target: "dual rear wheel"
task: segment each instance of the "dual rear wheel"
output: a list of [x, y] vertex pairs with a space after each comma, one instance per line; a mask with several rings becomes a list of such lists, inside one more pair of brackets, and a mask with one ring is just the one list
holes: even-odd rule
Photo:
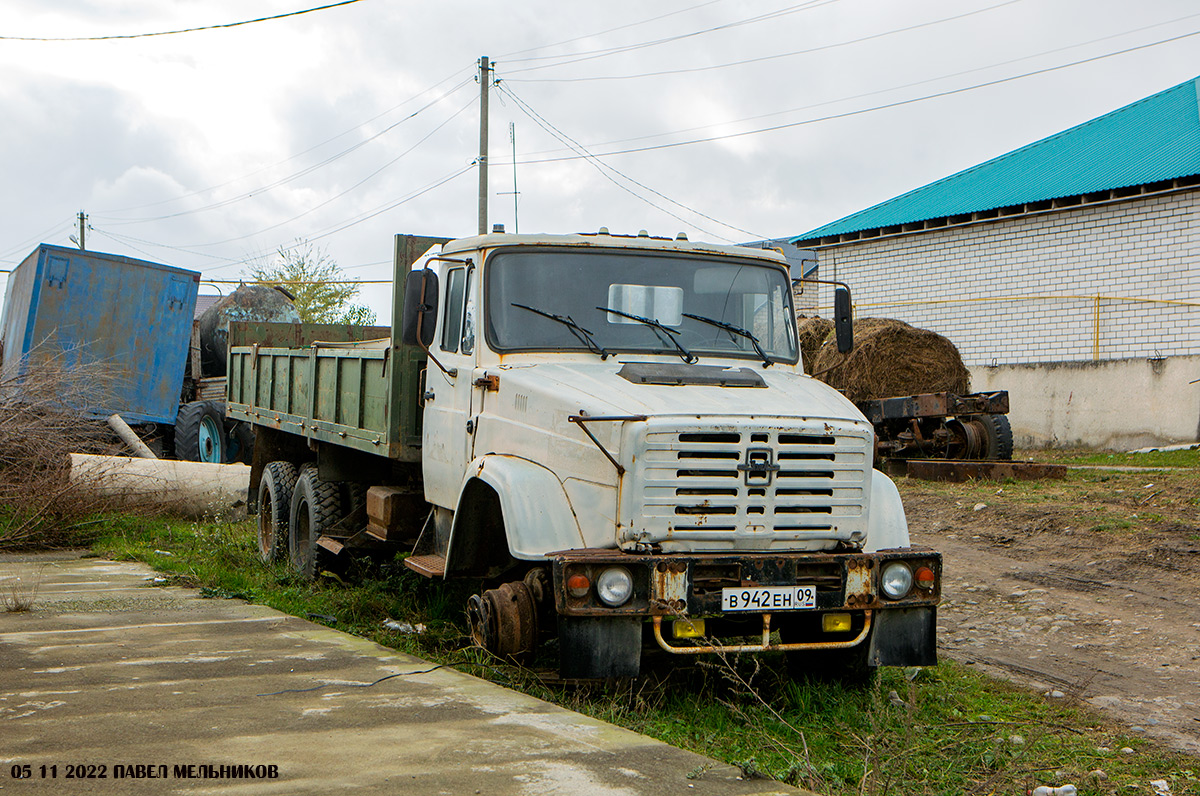
[[349, 508], [343, 498], [345, 493], [352, 501], [355, 490], [338, 483], [323, 480], [319, 477], [316, 465], [311, 463], [298, 467], [291, 462], [277, 461], [268, 464], [264, 469], [259, 488], [259, 505], [257, 517], [257, 535], [260, 558], [269, 563], [287, 559], [295, 571], [306, 579], [313, 579], [320, 570], [325, 553], [316, 541], [323, 535], [336, 530]]

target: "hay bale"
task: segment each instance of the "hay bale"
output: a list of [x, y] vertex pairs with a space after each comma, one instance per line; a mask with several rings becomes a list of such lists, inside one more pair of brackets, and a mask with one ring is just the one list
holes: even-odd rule
[[800, 351], [805, 372], [811, 375], [813, 371], [813, 364], [818, 350], [834, 328], [834, 323], [827, 318], [797, 316]]
[[813, 360], [812, 374], [843, 392], [851, 401], [857, 401], [943, 391], [964, 394], [969, 392], [969, 374], [956, 347], [950, 340], [934, 332], [917, 328], [898, 320], [879, 318], [864, 318], [854, 322], [854, 349], [847, 354], [840, 354], [832, 337], [822, 345]]

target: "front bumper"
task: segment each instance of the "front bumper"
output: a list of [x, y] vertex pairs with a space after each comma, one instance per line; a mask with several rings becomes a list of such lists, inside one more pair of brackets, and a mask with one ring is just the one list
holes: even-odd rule
[[[593, 549], [561, 552], [552, 556], [556, 613], [573, 617], [640, 617], [652, 621], [654, 638], [660, 647], [673, 653], [821, 650], [854, 647], [870, 638], [888, 648], [907, 643], [880, 638], [880, 627], [906, 632], [908, 626], [933, 629], [929, 622], [941, 597], [941, 554], [927, 548], [914, 547], [869, 553], [853, 552], [660, 555]], [[799, 610], [722, 611], [722, 589], [809, 585], [816, 589], [813, 607]], [[593, 591], [580, 595], [570, 593], [565, 585], [571, 576], [583, 574], [592, 584], [607, 567], [622, 566], [633, 576], [633, 595], [622, 606], [610, 607], [600, 602]], [[889, 599], [880, 593], [880, 571], [892, 561], [903, 561], [913, 569], [926, 566], [935, 574], [932, 583], [914, 587], [901, 599]], [[727, 639], [710, 634], [676, 643], [667, 638], [672, 623], [704, 618], [713, 628], [724, 628]], [[843, 632], [825, 633], [811, 630], [820, 615], [829, 613], [847, 614], [852, 617], [851, 627]], [[905, 657], [885, 654], [885, 660]]]

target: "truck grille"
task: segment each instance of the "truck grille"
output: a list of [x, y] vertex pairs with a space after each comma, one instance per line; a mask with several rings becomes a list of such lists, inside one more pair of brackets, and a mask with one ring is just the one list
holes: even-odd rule
[[691, 431], [648, 429], [644, 440], [639, 507], [633, 507], [635, 528], [639, 523], [652, 541], [700, 542], [737, 536], [744, 544], [746, 535], [757, 535], [763, 543], [842, 537], [846, 531], [865, 531], [863, 505], [869, 484], [869, 439], [863, 430], [854, 427], [817, 432], [760, 428], [712, 431]]

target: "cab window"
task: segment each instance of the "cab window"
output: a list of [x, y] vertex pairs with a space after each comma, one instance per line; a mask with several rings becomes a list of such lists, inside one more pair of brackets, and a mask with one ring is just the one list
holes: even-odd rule
[[448, 352], [458, 352], [462, 333], [463, 314], [466, 283], [466, 268], [455, 268], [448, 271], [441, 339], [441, 350]]

